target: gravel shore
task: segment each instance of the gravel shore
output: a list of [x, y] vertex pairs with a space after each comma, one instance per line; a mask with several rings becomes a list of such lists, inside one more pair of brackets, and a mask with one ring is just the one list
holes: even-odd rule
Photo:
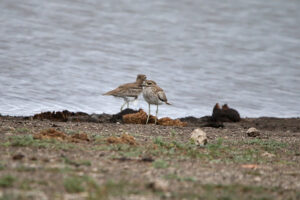
[[[300, 118], [245, 118], [236, 123], [223, 123], [223, 128], [201, 127], [203, 120], [197, 119], [188, 122], [186, 127], [135, 124], [87, 122], [73, 120], [64, 122], [52, 120], [46, 120], [18, 117], [0, 116], [0, 199], [296, 199], [300, 199]], [[85, 141], [67, 141], [58, 138], [48, 139], [34, 139], [35, 134], [49, 129], [58, 131], [69, 136], [77, 134], [86, 134], [89, 139]], [[190, 139], [191, 132], [199, 127], [206, 132], [208, 139], [208, 144], [202, 147], [196, 146]], [[107, 142], [109, 137], [118, 138], [123, 135], [132, 136], [137, 144]], [[247, 130], [252, 127], [257, 129], [258, 135], [248, 135]]]

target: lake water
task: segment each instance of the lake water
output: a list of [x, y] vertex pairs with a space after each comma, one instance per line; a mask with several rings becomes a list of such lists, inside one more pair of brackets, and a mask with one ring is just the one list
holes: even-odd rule
[[[201, 116], [210, 114], [215, 103], [227, 103], [238, 110], [243, 117], [271, 116], [284, 117], [300, 116], [300, 1], [294, 0], [164, 0], [108, 0], [104, 1], [96, 0], [25, 0], [0, 0], [0, 114], [5, 115], [29, 115], [43, 111], [67, 109], [71, 111], [81, 111], [91, 113], [117, 113], [124, 100], [100, 95], [124, 83], [133, 82], [139, 73], [146, 74], [148, 78], [156, 81], [165, 91], [172, 106], [162, 105], [159, 111], [159, 116], [181, 117], [190, 115]], [[139, 103], [132, 108], [142, 107], [147, 111], [147, 105], [141, 96]], [[152, 112], [156, 111], [153, 105]]]

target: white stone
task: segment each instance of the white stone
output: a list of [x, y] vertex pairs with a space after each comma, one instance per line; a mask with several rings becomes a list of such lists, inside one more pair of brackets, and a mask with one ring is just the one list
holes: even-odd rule
[[169, 187], [169, 183], [165, 180], [161, 179], [157, 179], [155, 180], [151, 182], [150, 181], [149, 187], [155, 191], [167, 191], [168, 187]]
[[259, 182], [261, 182], [261, 178], [257, 176], [257, 177], [254, 178], [254, 181]]
[[247, 132], [246, 132], [249, 137], [255, 137], [260, 135], [260, 133], [256, 128], [252, 127], [248, 129]]
[[276, 157], [274, 156], [276, 155], [268, 152], [265, 152], [261, 154], [263, 155], [262, 156], [270, 158]]
[[195, 129], [191, 134], [191, 138], [197, 145], [201, 145], [202, 146], [206, 144], [207, 144], [207, 137], [206, 132], [205, 132], [199, 128]]

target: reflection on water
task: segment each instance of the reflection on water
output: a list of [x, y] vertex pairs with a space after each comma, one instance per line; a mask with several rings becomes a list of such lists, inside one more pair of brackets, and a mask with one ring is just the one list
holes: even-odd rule
[[[300, 115], [300, 86], [300, 2], [290, 0], [266, 1], [256, 0], [248, 1], [238, 0], [226, 1], [222, 0], [208, 1], [200, 0], [162, 1], [156, 0], [152, 1], [116, 0], [105, 1], [89, 0], [85, 1], [63, 0], [48, 1], [44, 0], [1, 0], [0, 5], [0, 62], [0, 113], [11, 115], [27, 115], [48, 110], [61, 110], [82, 111], [92, 113], [117, 113], [123, 101], [110, 97], [100, 95], [122, 83], [135, 81], [136, 74], [142, 73], [155, 80], [165, 91], [172, 106], [161, 106], [159, 114], [163, 116], [179, 117], [188, 115], [201, 116], [210, 114], [213, 106], [216, 102], [227, 103], [239, 110], [242, 116], [276, 116], [287, 117]], [[136, 107], [147, 109], [147, 104], [141, 99]]]

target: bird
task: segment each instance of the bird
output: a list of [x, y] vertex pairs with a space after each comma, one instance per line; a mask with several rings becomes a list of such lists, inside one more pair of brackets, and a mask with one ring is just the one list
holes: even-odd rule
[[155, 81], [151, 80], [146, 80], [143, 85], [143, 96], [145, 100], [148, 104], [148, 108], [149, 112], [146, 123], [147, 125], [149, 120], [150, 114], [150, 104], [156, 105], [157, 106], [156, 113], [155, 124], [157, 123], [158, 107], [158, 105], [165, 103], [168, 105], [170, 105], [172, 104], [168, 102], [166, 95], [162, 88], [161, 88], [157, 85]]
[[[142, 92], [143, 88], [142, 87], [143, 82], [147, 79], [146, 75], [142, 74], [138, 74], [135, 82], [133, 83], [129, 83], [123, 84], [119, 86], [115, 89], [105, 93], [102, 95], [110, 95], [116, 97], [123, 98], [125, 102], [124, 103], [121, 107], [121, 113], [122, 111], [124, 106], [127, 104], [127, 109], [129, 106], [129, 102], [134, 101], [135, 101]], [[129, 100], [132, 98], [133, 98], [133, 100]]]

